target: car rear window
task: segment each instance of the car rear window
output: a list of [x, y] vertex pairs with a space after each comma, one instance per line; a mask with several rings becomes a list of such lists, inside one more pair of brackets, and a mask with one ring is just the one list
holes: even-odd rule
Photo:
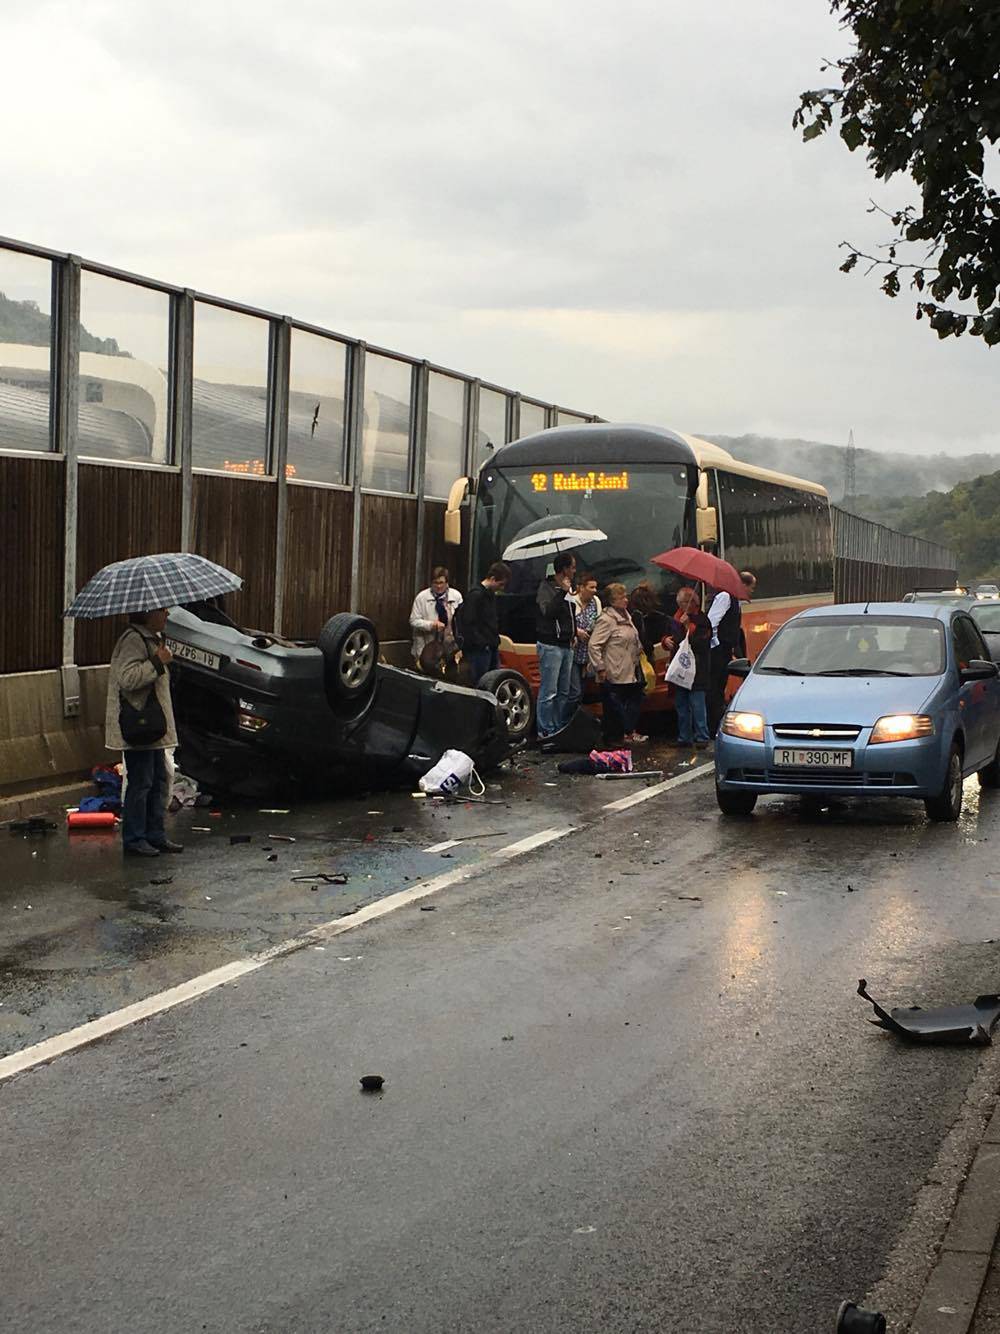
[[805, 619], [788, 624], [773, 638], [758, 660], [755, 670], [777, 674], [827, 675], [874, 675], [925, 676], [940, 675], [945, 669], [945, 638], [941, 622], [924, 618], [862, 616], [858, 617], [831, 617]]
[[1000, 633], [1000, 601], [997, 602], [979, 603], [970, 608], [970, 613], [982, 631], [990, 633]]

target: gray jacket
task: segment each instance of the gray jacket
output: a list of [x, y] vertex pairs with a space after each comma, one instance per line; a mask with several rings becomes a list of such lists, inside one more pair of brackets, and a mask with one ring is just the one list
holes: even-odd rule
[[152, 656], [159, 642], [156, 636], [144, 626], [132, 624], [122, 634], [113, 651], [109, 668], [106, 710], [105, 743], [108, 750], [121, 751], [126, 749], [120, 730], [119, 717], [120, 702], [119, 691], [136, 708], [142, 707], [150, 687], [154, 688], [167, 724], [166, 732], [161, 739], [148, 745], [129, 749], [155, 750], [172, 748], [178, 745], [170, 692], [169, 675], [163, 663]]

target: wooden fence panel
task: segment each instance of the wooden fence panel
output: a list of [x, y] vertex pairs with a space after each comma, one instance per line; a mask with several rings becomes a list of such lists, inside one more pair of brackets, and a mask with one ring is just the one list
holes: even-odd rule
[[362, 499], [361, 563], [361, 594], [359, 610], [373, 620], [383, 641], [409, 638], [409, 613], [414, 594], [414, 571], [416, 552], [417, 502], [413, 499], [382, 495], [364, 495]]
[[0, 457], [0, 566], [5, 574], [3, 597], [0, 606], [0, 674], [59, 667], [62, 657], [64, 471], [61, 460], [25, 457]]
[[349, 609], [353, 520], [353, 496], [350, 492], [288, 483], [286, 558], [284, 589], [283, 633], [290, 638], [315, 638], [330, 615]]
[[[181, 480], [178, 472], [119, 467], [81, 462], [79, 466], [79, 514], [77, 552], [78, 589], [105, 564], [135, 556], [179, 550], [181, 530]], [[81, 666], [108, 662], [116, 639], [125, 623], [119, 618], [76, 622], [76, 660]]]
[[273, 631], [275, 580], [277, 492], [276, 482], [228, 475], [196, 474], [193, 480], [193, 500], [192, 549], [240, 575], [243, 580], [243, 590], [226, 598], [226, 610], [242, 627]]

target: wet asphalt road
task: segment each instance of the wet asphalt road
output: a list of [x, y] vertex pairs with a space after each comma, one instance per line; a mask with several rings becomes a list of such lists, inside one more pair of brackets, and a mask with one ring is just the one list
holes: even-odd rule
[[[750, 822], [721, 821], [704, 778], [621, 813], [600, 810], [626, 790], [579, 779], [551, 789], [546, 768], [503, 778], [496, 808], [432, 810], [403, 796], [317, 810], [288, 817], [316, 865], [356, 857], [345, 889], [363, 900], [455, 863], [422, 847], [488, 826], [501, 844], [574, 816], [578, 832], [496, 870], [476, 840], [452, 850], [484, 871], [432, 898], [433, 913], [412, 905], [0, 1086], [0, 1178], [4, 1183], [0, 1327], [34, 1331], [233, 1332], [552, 1330], [822, 1331], [843, 1296], [860, 1297], [902, 1264], [899, 1301], [916, 1300], [927, 1254], [899, 1256], [915, 1201], [940, 1178], [939, 1152], [976, 1076], [997, 1082], [991, 1051], [905, 1048], [869, 1025], [854, 988], [859, 975], [891, 1003], [959, 1001], [999, 987], [1000, 803], [968, 786], [969, 808], [959, 828], [927, 825], [919, 808], [885, 802], [802, 818], [795, 803], [765, 802]], [[256, 845], [230, 849], [224, 834], [210, 834], [200, 859], [170, 865], [168, 947], [136, 950], [138, 989], [151, 991], [312, 921], [352, 903], [332, 895], [315, 909]], [[11, 913], [21, 932], [3, 971], [11, 1048], [129, 997], [119, 931], [105, 950], [81, 876], [52, 842], [50, 871], [32, 887], [32, 925]], [[142, 914], [127, 897], [153, 898], [149, 885], [125, 887], [110, 860], [103, 875], [115, 924]], [[357, 1080], [365, 1072], [386, 1076], [381, 1096], [362, 1095]], [[56, 909], [35, 903], [60, 875]], [[203, 922], [197, 894], [225, 909]], [[363, 845], [362, 827], [399, 843]], [[88, 939], [90, 972], [73, 949]]]

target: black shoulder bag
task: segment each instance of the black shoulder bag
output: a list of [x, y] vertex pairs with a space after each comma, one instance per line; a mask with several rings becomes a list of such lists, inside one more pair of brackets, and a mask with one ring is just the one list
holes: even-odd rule
[[145, 699], [139, 707], [135, 707], [128, 701], [123, 692], [119, 689], [119, 725], [125, 749], [148, 746], [162, 739], [167, 729], [166, 719], [157, 696], [155, 680], [148, 690]]

